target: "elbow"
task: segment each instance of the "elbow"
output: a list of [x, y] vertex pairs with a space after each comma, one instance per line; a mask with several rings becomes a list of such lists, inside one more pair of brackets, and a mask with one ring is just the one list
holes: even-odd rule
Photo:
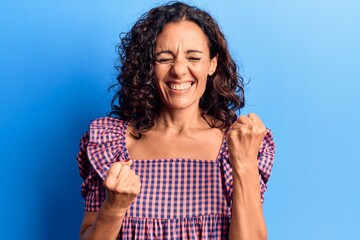
[[80, 231], [80, 234], [79, 239], [82, 240], [91, 240], [91, 239], [88, 235], [90, 234], [88, 234], [90, 227], [91, 229], [91, 225], [86, 225], [88, 226], [83, 226]]
[[263, 240], [267, 240], [267, 234], [266, 229], [263, 233], [262, 231], [260, 235], [259, 234], [259, 239]]
[[256, 239], [263, 240], [267, 240], [267, 230], [265, 226], [263, 226], [259, 229], [258, 234], [258, 238]]

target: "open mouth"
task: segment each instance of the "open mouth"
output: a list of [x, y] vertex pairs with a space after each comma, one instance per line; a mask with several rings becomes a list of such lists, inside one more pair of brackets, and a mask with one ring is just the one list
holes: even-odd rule
[[189, 89], [193, 84], [193, 82], [176, 83], [170, 82], [169, 84], [168, 82], [168, 87], [169, 85], [170, 89], [177, 91], [185, 91]]

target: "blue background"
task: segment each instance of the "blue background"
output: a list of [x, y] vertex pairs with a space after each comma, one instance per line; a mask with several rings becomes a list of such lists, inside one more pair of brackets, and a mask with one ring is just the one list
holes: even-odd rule
[[[241, 74], [251, 82], [246, 86], [247, 105], [243, 113], [256, 112], [274, 132], [277, 145], [276, 161], [265, 198], [264, 208], [270, 240], [295, 239], [360, 239], [359, 143], [360, 103], [360, 2], [355, 0], [319, 0], [227, 1], [206, 0], [189, 2], [207, 10], [216, 18], [228, 39], [231, 52], [241, 67]], [[114, 50], [120, 32], [128, 31], [141, 14], [162, 1], [72, 1], [68, 0], [56, 1], [35, 0], [31, 1], [12, 0], [0, 2], [0, 142], [1, 160], [0, 239], [77, 239], [82, 216], [81, 179], [79, 175], [75, 158], [80, 137], [86, 130], [91, 119], [108, 114], [111, 95], [107, 89], [115, 79], [114, 62], [117, 56]]]

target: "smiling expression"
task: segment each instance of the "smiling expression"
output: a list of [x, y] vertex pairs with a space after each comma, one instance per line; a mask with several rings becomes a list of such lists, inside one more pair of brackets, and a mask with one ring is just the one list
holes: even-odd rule
[[157, 38], [155, 53], [156, 54], [155, 75], [157, 86], [162, 100], [165, 107], [172, 109], [184, 109], [193, 106], [198, 107], [200, 99], [204, 93], [206, 86], [207, 77], [211, 75], [215, 72], [217, 64], [217, 56], [211, 59], [208, 44], [208, 39], [199, 26], [192, 22], [184, 20], [180, 22], [167, 24]]

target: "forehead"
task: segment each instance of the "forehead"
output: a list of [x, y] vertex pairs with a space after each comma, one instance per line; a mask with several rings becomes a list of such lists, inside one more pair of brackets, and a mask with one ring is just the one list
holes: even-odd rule
[[170, 23], [166, 24], [161, 33], [158, 35], [156, 43], [156, 50], [169, 50], [176, 51], [180, 49], [180, 48], [184, 48], [184, 50], [194, 49], [202, 51], [209, 51], [208, 43], [208, 39], [202, 30], [196, 23], [189, 21], [184, 20], [184, 21], [174, 23]]

